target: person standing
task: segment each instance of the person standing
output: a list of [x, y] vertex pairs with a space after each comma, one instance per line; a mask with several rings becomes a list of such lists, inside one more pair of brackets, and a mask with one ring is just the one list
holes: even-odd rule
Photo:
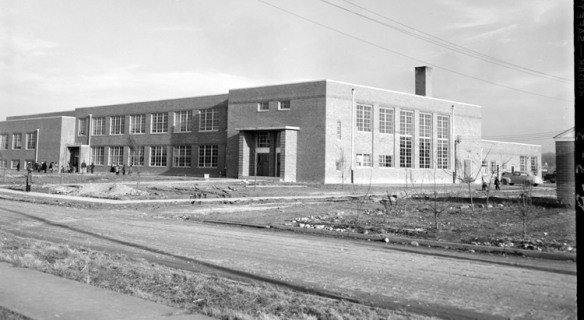
[[85, 160], [83, 160], [81, 164], [81, 172], [82, 174], [86, 173], [87, 167]]
[[496, 190], [500, 190], [500, 181], [498, 177], [499, 176], [496, 176], [494, 181], [495, 187]]
[[90, 165], [90, 171], [92, 175], [94, 172], [94, 166], [95, 168], [93, 161]]
[[41, 170], [45, 172], [43, 173], [47, 173], [47, 165], [45, 161], [43, 161], [41, 166]]

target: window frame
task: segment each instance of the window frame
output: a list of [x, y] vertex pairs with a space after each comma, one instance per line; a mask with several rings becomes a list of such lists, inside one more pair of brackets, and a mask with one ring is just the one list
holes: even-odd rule
[[25, 135], [25, 150], [35, 150], [36, 148], [36, 140], [37, 138], [36, 131], [32, 132], [26, 132]]
[[112, 135], [121, 135], [125, 134], [125, 115], [117, 115], [113, 116], [110, 116], [110, 130], [109, 134]]
[[269, 101], [262, 101], [257, 103], [257, 112], [265, 112], [269, 111]]
[[[135, 135], [140, 134], [146, 134], [146, 114], [132, 114], [134, 115], [130, 115], [130, 119], [129, 134]], [[136, 121], [138, 118], [142, 120], [140, 122]], [[137, 123], [139, 123], [139, 126], [136, 126]], [[139, 131], [135, 130], [139, 128]]]
[[[278, 106], [278, 110], [283, 111], [287, 111], [291, 110], [291, 105], [290, 100], [280, 100]], [[288, 107], [285, 107], [286, 106]]]
[[437, 115], [437, 138], [436, 140], [437, 146], [436, 160], [438, 169], [448, 169], [451, 155], [450, 154], [450, 117], [443, 115]]
[[168, 132], [168, 112], [160, 112], [156, 113], [152, 113], [151, 115], [151, 119], [150, 134], [167, 134]]
[[420, 113], [418, 119], [419, 124], [418, 151], [419, 168], [427, 169], [432, 167], [431, 163], [432, 159], [431, 155], [432, 151], [432, 134], [433, 130], [432, 123], [432, 114], [424, 113]]
[[173, 146], [173, 167], [184, 168], [190, 168], [192, 163], [192, 149], [191, 145], [181, 145], [177, 146]]
[[78, 118], [78, 128], [77, 135], [80, 136], [86, 136], [87, 134], [87, 118]]
[[106, 117], [104, 116], [102, 117], [93, 117], [92, 120], [92, 126], [91, 124], [92, 130], [91, 135], [94, 136], [104, 136], [106, 132]]
[[174, 113], [174, 132], [179, 133], [187, 133], [192, 132], [192, 120], [193, 114], [192, 110], [182, 110]]
[[[108, 151], [108, 165], [120, 165], [124, 163], [123, 159], [124, 153], [124, 147], [122, 146], [109, 146]], [[114, 159], [115, 156], [118, 159]]]
[[[150, 146], [150, 157], [149, 166], [152, 167], [167, 167], [168, 165], [168, 147], [166, 146], [156, 145], [158, 146]], [[160, 163], [158, 165], [158, 159]]]
[[21, 150], [22, 148], [22, 133], [13, 133], [12, 136], [12, 150]]
[[9, 148], [9, 135], [7, 134], [0, 134], [0, 150], [8, 150]]
[[[371, 154], [365, 153], [357, 153], [355, 159], [356, 163], [356, 167], [364, 168], [365, 167], [371, 167], [373, 166], [371, 156]], [[361, 160], [360, 158], [361, 156]]]
[[[103, 166], [105, 163], [105, 147], [103, 146], [99, 146], [95, 147], [91, 147], [91, 158], [90, 163], [92, 163], [96, 166]], [[100, 154], [96, 154], [96, 150], [101, 150]]]
[[218, 110], [212, 108], [203, 109], [199, 110], [199, 132], [215, 132], [219, 131], [219, 125]]
[[372, 118], [373, 106], [364, 104], [356, 104], [356, 128], [358, 132], [372, 132], [372, 124], [371, 122]]
[[[392, 168], [393, 166], [393, 159], [392, 155], [379, 155], [378, 160], [379, 158], [379, 160], [378, 164], [380, 168]], [[388, 160], [389, 158], [389, 162]]]
[[198, 155], [197, 168], [218, 168], [218, 161], [219, 145], [199, 145], [198, 151]]
[[129, 150], [128, 164], [132, 166], [144, 166], [145, 164], [145, 147], [143, 146], [136, 146], [134, 147], [130, 147]]
[[391, 108], [381, 107], [379, 109], [379, 133], [382, 134], [394, 134], [395, 127], [394, 124], [395, 120], [394, 113], [395, 115], [394, 109]]

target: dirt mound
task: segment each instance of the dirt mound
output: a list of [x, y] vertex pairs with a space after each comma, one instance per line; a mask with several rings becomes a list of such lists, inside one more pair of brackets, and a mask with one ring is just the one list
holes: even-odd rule
[[101, 198], [115, 199], [119, 199], [127, 197], [144, 196], [148, 196], [149, 192], [142, 191], [123, 184], [85, 184], [87, 185], [65, 186], [59, 185], [50, 187], [49, 193], [72, 195]]

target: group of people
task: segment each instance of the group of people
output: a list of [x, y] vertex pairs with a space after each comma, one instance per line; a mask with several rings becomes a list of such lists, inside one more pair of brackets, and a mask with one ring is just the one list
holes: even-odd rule
[[129, 175], [133, 174], [132, 173], [132, 165], [131, 165], [128, 167], [124, 164], [120, 166], [120, 164], [112, 164], [110, 170], [110, 172], [114, 173], [118, 176], [121, 172], [122, 175], [126, 175], [126, 173]]
[[[26, 170], [29, 172], [36, 171], [40, 173], [42, 171], [46, 174], [49, 170], [52, 174], [57, 166], [54, 162], [50, 162], [50, 164], [48, 164], [44, 161], [42, 162], [28, 162], [27, 165]], [[20, 171], [20, 163], [18, 163], [16, 169], [17, 167], [17, 171]]]

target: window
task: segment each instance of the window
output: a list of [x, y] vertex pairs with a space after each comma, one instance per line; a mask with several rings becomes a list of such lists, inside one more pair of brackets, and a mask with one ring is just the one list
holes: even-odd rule
[[218, 114], [217, 110], [213, 109], [204, 109], [200, 111], [199, 131], [218, 131]]
[[189, 110], [188, 111], [184, 111], [176, 112], [175, 115], [175, 132], [191, 132], [192, 112], [193, 111]]
[[190, 167], [191, 165], [191, 146], [177, 146], [173, 148], [173, 166], [176, 167]]
[[123, 163], [123, 151], [124, 147], [122, 146], [115, 146], [109, 148], [109, 161], [108, 165], [119, 165]]
[[150, 166], [155, 167], [165, 167], [167, 164], [167, 147], [165, 146], [152, 146], [151, 149]]
[[424, 114], [420, 113], [419, 116], [419, 167], [422, 168], [431, 168], [431, 149], [432, 127], [432, 114]]
[[168, 131], [168, 114], [166, 113], [154, 113], [153, 115], [152, 113], [151, 129], [151, 133], [167, 133]]
[[412, 168], [412, 147], [413, 123], [413, 112], [409, 111], [400, 111], [400, 167], [405, 168]]
[[20, 133], [15, 133], [13, 134], [12, 149], [21, 149], [22, 147], [22, 134]]
[[520, 171], [526, 171], [527, 169], [527, 157], [525, 156], [520, 156]]
[[372, 166], [371, 159], [371, 155], [369, 154], [356, 154], [356, 166], [359, 167], [370, 167]]
[[390, 155], [379, 155], [379, 167], [392, 167], [392, 156]]
[[83, 118], [82, 119], [78, 119], [78, 135], [81, 136], [85, 136], [87, 133], [87, 119]]
[[95, 165], [104, 165], [105, 151], [105, 147], [92, 147], [91, 150], [91, 158], [90, 163], [92, 163]]
[[259, 132], [257, 136], [257, 147], [260, 148], [268, 148], [270, 147], [270, 143], [269, 136], [268, 132]]
[[138, 147], [131, 148], [130, 151], [130, 160], [129, 158], [130, 165], [135, 166], [143, 166], [144, 164], [144, 146], [136, 146]]
[[279, 106], [279, 110], [290, 110], [290, 101], [288, 100], [283, 100], [285, 101], [280, 101]]
[[371, 132], [371, 111], [372, 107], [371, 106], [361, 105], [357, 105], [357, 111], [356, 109], [357, 114], [356, 118], [357, 131], [367, 132]]
[[26, 149], [33, 150], [31, 149], [36, 149], [36, 131], [34, 132], [29, 132], [25, 134], [26, 144]]
[[342, 139], [342, 123], [341, 121], [337, 121], [337, 139], [340, 140]]
[[537, 175], [538, 171], [538, 158], [536, 157], [531, 157], [530, 159], [531, 161], [530, 166], [531, 172], [535, 175]]
[[20, 160], [11, 160], [11, 169], [21, 169], [19, 168], [20, 162]]
[[258, 103], [258, 111], [268, 111], [269, 109], [269, 102], [262, 102]]
[[113, 135], [119, 135], [124, 134], [125, 122], [125, 117], [124, 115], [121, 115], [117, 116], [111, 116], [110, 119], [110, 134]]
[[449, 141], [450, 137], [449, 132], [449, 116], [437, 116], [437, 158], [436, 160], [438, 169], [447, 169], [449, 164], [449, 147], [450, 143]]
[[199, 156], [198, 167], [211, 167], [216, 168], [218, 165], [218, 146], [216, 145], [201, 145], [199, 148]]
[[101, 135], [105, 135], [105, 121], [106, 121], [105, 117], [96, 117], [92, 119], [92, 135], [96, 135], [94, 136]]
[[143, 134], [146, 132], [145, 127], [146, 115], [144, 114], [139, 114], [137, 115], [131, 115], [130, 118], [130, 134]]
[[0, 162], [0, 169], [8, 168], [7, 167], [7, 160], [3, 159], [1, 159]]
[[412, 138], [410, 137], [402, 137], [404, 136], [400, 137], [400, 167], [405, 168], [411, 168], [412, 166]]
[[0, 135], [0, 150], [4, 150], [8, 149], [8, 134], [4, 134]]
[[497, 166], [495, 161], [491, 161], [490, 165], [491, 167], [491, 173], [496, 173], [497, 170], [496, 169]]
[[394, 113], [392, 109], [384, 108], [380, 108], [379, 111], [379, 133], [389, 134], [393, 134], [394, 128]]

